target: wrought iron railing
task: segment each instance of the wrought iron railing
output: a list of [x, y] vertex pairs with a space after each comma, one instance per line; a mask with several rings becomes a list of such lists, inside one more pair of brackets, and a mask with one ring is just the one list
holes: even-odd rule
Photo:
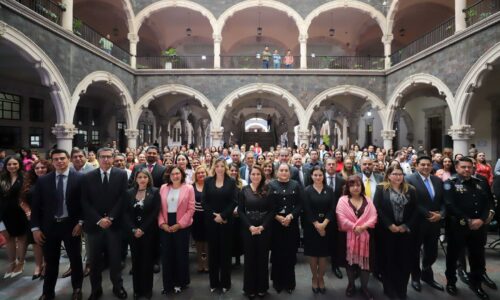
[[455, 17], [452, 17], [439, 25], [438, 27], [420, 37], [404, 47], [395, 52], [391, 56], [391, 62], [393, 65], [398, 63], [414, 55], [431, 46], [436, 44], [441, 41], [453, 35], [455, 31]]
[[79, 36], [83, 39], [99, 48], [103, 51], [125, 63], [130, 64], [130, 54], [125, 50], [113, 43], [112, 39], [108, 36], [104, 36], [98, 32], [88, 25], [77, 19], [74, 19], [73, 28], [74, 34]]
[[61, 25], [62, 19], [62, 14], [65, 9], [63, 5], [59, 3], [54, 2], [50, 0], [16, 0], [22, 4], [44, 17], [48, 19], [57, 24]]
[[318, 56], [309, 56], [307, 59], [307, 65], [308, 69], [350, 69], [373, 70], [380, 70], [384, 69], [385, 65], [385, 57], [373, 56]]
[[284, 62], [284, 56], [282, 56], [279, 65], [276, 65], [273, 63], [272, 56], [269, 60], [267, 64], [263, 61], [260, 55], [256, 55], [249, 56], [233, 55], [229, 55], [221, 56], [221, 68], [230, 69], [288, 69], [286, 68], [295, 69], [300, 68], [300, 56], [294, 56], [293, 64], [287, 67]]
[[136, 63], [137, 69], [213, 69], [214, 65], [214, 56], [199, 55], [197, 56], [169, 56], [147, 57], [137, 57]]
[[486, 18], [495, 13], [500, 11], [500, 0], [482, 0], [465, 9], [464, 11], [466, 18], [466, 23], [468, 27]]

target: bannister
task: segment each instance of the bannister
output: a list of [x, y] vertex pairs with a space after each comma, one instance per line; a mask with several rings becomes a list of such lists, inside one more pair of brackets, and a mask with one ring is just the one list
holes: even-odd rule
[[384, 57], [372, 56], [309, 56], [307, 59], [307, 63], [308, 69], [350, 69], [373, 70], [380, 70], [384, 69], [385, 59]]
[[83, 39], [99, 48], [105, 52], [122, 61], [128, 64], [130, 63], [130, 55], [128, 52], [116, 45], [109, 39], [105, 37], [89, 26], [78, 19], [74, 19], [73, 28], [74, 34], [78, 35]]
[[213, 56], [200, 55], [196, 56], [169, 56], [147, 57], [137, 57], [137, 69], [213, 69], [214, 63]]
[[34, 11], [40, 15], [48, 19], [57, 24], [61, 25], [62, 18], [62, 14], [65, 9], [64, 6], [59, 3], [54, 2], [50, 0], [16, 0], [20, 3]]
[[455, 18], [453, 17], [440, 24], [437, 28], [436, 28], [424, 35], [397, 51], [391, 54], [391, 62], [393, 65], [398, 63], [402, 61], [443, 40], [453, 35], [455, 31]]
[[464, 11], [466, 18], [466, 23], [468, 27], [486, 18], [495, 13], [500, 11], [500, 0], [482, 0], [465, 9]]
[[[230, 69], [261, 69], [265, 67], [260, 55], [244, 56], [226, 55], [221, 57], [221, 68]], [[294, 56], [294, 63], [288, 68], [292, 69], [296, 69], [300, 67], [300, 56]], [[284, 56], [282, 56], [280, 65], [278, 69], [285, 69], [287, 68], [284, 63]], [[276, 69], [273, 63], [272, 58], [269, 59], [268, 69]]]

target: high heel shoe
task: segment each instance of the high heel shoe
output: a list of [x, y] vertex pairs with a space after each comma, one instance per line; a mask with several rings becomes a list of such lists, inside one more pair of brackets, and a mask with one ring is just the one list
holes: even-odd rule
[[[41, 278], [42, 274], [43, 267], [39, 267], [38, 273], [34, 273], [32, 277], [32, 280], [35, 280]], [[36, 268], [35, 269], [36, 271]]]
[[318, 287], [314, 288], [316, 287], [312, 287], [312, 291], [314, 294], [318, 294], [320, 291], [320, 289]]
[[16, 266], [13, 272], [12, 272], [10, 277], [13, 278], [17, 277], [17, 276], [22, 274], [24, 270], [24, 260], [23, 262], [19, 262]]
[[13, 262], [8, 265], [8, 269], [4, 275], [3, 279], [4, 278], [5, 279], [11, 278], [13, 272], [14, 272], [16, 265], [16, 264], [17, 263]]

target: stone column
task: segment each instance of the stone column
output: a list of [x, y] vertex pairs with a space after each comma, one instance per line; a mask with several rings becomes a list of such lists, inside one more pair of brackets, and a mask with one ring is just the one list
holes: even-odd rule
[[204, 149], [209, 144], [207, 141], [207, 129], [210, 122], [210, 120], [206, 119], [202, 119], [200, 123], [201, 128], [202, 132], [202, 138], [201, 145]]
[[189, 106], [189, 105], [185, 104], [180, 110], [181, 116], [181, 143], [184, 144], [189, 144], [189, 138], [188, 121], [189, 123], [188, 118], [192, 111]]
[[310, 144], [309, 140], [310, 134], [308, 131], [300, 131], [298, 132], [299, 138], [298, 144], [301, 145], [305, 143], [308, 148]]
[[390, 68], [391, 64], [391, 56], [390, 58], [391, 52], [391, 47], [393, 39], [394, 36], [391, 34], [387, 34], [382, 37], [382, 42], [384, 45], [385, 66], [385, 70], [386, 69]]
[[[292, 147], [294, 143], [295, 138], [295, 134], [293, 126], [292, 128], [288, 128], [287, 133], [287, 145], [288, 147]], [[300, 144], [299, 145], [300, 147]]]
[[300, 35], [298, 41], [299, 39], [300, 47], [300, 68], [302, 69], [306, 69], [307, 67], [307, 42], [308, 36], [306, 35]]
[[447, 133], [453, 138], [453, 150], [454, 154], [459, 154], [468, 155], [468, 150], [470, 138], [475, 134], [475, 132], [471, 125], [452, 125]]
[[464, 10], [466, 7], [466, 0], [455, 0], [455, 32], [458, 32], [463, 30], [467, 28], [466, 21], [466, 16], [464, 12]]
[[220, 59], [221, 48], [222, 36], [220, 35], [215, 34], [213, 35], [214, 45], [214, 69], [220, 69], [221, 67], [221, 57]]
[[62, 14], [62, 27], [67, 30], [71, 32], [73, 31], [73, 0], [62, 0], [62, 4], [66, 7]]
[[218, 130], [211, 130], [210, 134], [212, 139], [212, 143], [211, 146], [216, 146], [214, 147], [222, 146], [223, 144], [223, 133], [225, 132]]
[[384, 130], [380, 132], [383, 139], [383, 145], [384, 149], [388, 150], [393, 148], [393, 139], [396, 135], [396, 134], [395, 130]]
[[135, 129], [125, 129], [125, 134], [127, 137], [127, 142], [128, 140], [127, 146], [132, 149], [136, 149], [137, 147], [137, 139], [139, 135], [139, 130]]
[[136, 63], [137, 49], [137, 45], [139, 41], [139, 39], [138, 35], [133, 33], [129, 33], [127, 36], [129, 40], [130, 44], [129, 48], [130, 56], [131, 54], [130, 64], [132, 68], [136, 68]]
[[73, 125], [75, 124], [55, 124], [55, 125], [52, 129], [52, 133], [56, 136], [57, 142], [57, 147], [61, 149], [63, 149], [69, 152], [70, 152], [73, 146], [73, 138], [76, 133], [77, 133], [77, 128]]

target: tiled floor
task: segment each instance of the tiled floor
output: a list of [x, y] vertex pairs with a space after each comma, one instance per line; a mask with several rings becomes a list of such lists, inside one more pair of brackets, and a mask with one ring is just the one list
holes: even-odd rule
[[[344, 293], [347, 282], [346, 278], [340, 280], [334, 277], [332, 273], [328, 272], [325, 279], [327, 286], [327, 295], [313, 295], [310, 286], [310, 270], [305, 258], [299, 253], [299, 262], [296, 267], [297, 289], [292, 295], [285, 293], [277, 294], [272, 288], [266, 299], [346, 299]], [[168, 299], [244, 299], [242, 292], [242, 281], [243, 267], [235, 268], [232, 277], [232, 289], [224, 295], [211, 294], [208, 287], [208, 275], [195, 273], [194, 255], [191, 255], [191, 283], [189, 288], [178, 295], [169, 295]], [[32, 254], [28, 251], [28, 258], [26, 268], [23, 275], [14, 279], [0, 279], [0, 299], [12, 300], [23, 299], [38, 299], [42, 290], [42, 281], [32, 281], [31, 277], [34, 267]], [[455, 297], [450, 296], [444, 292], [437, 291], [423, 284], [423, 291], [419, 294], [409, 287], [408, 299], [477, 299], [474, 294], [462, 283], [458, 283], [459, 294]], [[486, 249], [488, 275], [500, 285], [500, 246], [496, 250]], [[56, 287], [57, 299], [68, 299], [72, 293], [70, 279], [59, 279]], [[444, 258], [443, 253], [440, 249], [439, 259], [434, 268], [436, 275], [436, 280], [445, 285], [444, 268]], [[370, 287], [376, 299], [385, 299], [379, 282], [373, 279], [370, 282]], [[129, 299], [132, 299], [132, 278], [128, 274], [130, 260], [124, 272], [124, 285], [129, 294]], [[160, 293], [162, 288], [161, 283], [161, 277], [158, 273], [154, 279], [154, 299], [165, 299]], [[103, 299], [115, 299], [112, 294], [109, 278], [105, 273], [103, 285], [105, 291]], [[84, 281], [84, 300], [88, 297], [90, 290], [90, 284], [87, 277]], [[484, 287], [489, 294], [491, 299], [500, 299], [500, 291], [494, 291]], [[0, 254], [0, 264], [5, 267], [6, 261], [5, 250], [1, 249]], [[61, 261], [60, 274], [67, 268], [67, 259], [63, 258]], [[362, 295], [358, 294], [351, 299], [363, 299]], [[490, 235], [489, 241], [495, 239], [497, 235]]]

